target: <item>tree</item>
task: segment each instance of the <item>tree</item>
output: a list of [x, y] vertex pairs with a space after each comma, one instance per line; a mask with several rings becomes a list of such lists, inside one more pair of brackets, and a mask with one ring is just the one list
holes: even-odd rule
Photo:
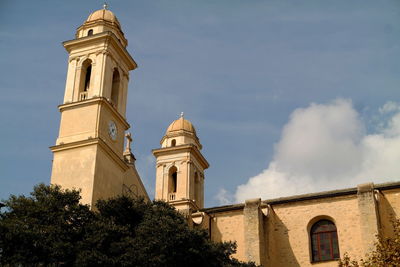
[[30, 197], [12, 195], [4, 204], [8, 210], [0, 213], [0, 265], [5, 264], [16, 265], [20, 264], [29, 265], [40, 263], [44, 265], [57, 262], [69, 265], [75, 260], [76, 250], [75, 244], [83, 238], [86, 226], [94, 217], [88, 206], [79, 204], [80, 195], [78, 191], [61, 191], [58, 186], [46, 186], [42, 184], [35, 187]]
[[377, 240], [374, 251], [367, 255], [365, 259], [361, 259], [359, 263], [357, 261], [353, 260], [345, 253], [343, 260], [340, 260], [339, 267], [393, 267], [400, 266], [400, 219], [398, 219], [393, 221], [393, 227], [394, 233], [392, 237], [383, 237], [377, 236]]
[[237, 246], [233, 243], [218, 243], [210, 241], [206, 232], [202, 230], [190, 229], [184, 217], [168, 204], [159, 201], [147, 202], [142, 199], [136, 200], [123, 196], [107, 200], [98, 201], [96, 205], [98, 211], [91, 211], [88, 206], [79, 204], [79, 192], [74, 190], [62, 190], [57, 186], [37, 185], [30, 197], [18, 196], [12, 196], [5, 202], [6, 210], [0, 213], [0, 265], [56, 265], [79, 266], [222, 266], [226, 267], [247, 266], [256, 266], [252, 263], [243, 263], [231, 258]]

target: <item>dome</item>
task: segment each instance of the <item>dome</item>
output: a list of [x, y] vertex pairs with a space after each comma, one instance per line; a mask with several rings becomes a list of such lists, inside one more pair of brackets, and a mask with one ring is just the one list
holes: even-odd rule
[[183, 130], [184, 131], [192, 133], [196, 136], [196, 132], [194, 127], [191, 122], [183, 118], [183, 116], [180, 117], [180, 118], [172, 122], [167, 129], [166, 134], [168, 134], [174, 132]]
[[104, 20], [117, 25], [119, 28], [120, 26], [120, 24], [117, 18], [114, 14], [114, 13], [109, 10], [105, 9], [100, 9], [90, 14], [87, 20], [86, 19], [86, 23], [99, 20]]

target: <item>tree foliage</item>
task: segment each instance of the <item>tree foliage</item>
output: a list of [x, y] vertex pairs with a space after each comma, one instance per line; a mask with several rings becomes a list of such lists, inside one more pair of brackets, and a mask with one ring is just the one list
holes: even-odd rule
[[0, 265], [32, 265], [99, 266], [220, 266], [228, 267], [245, 266], [256, 266], [252, 263], [245, 263], [235, 260], [231, 256], [235, 251], [236, 245], [230, 242], [218, 243], [210, 241], [206, 232], [202, 230], [190, 229], [185, 218], [169, 205], [161, 201], [147, 202], [142, 199], [136, 200], [123, 196], [112, 199], [99, 201], [96, 205], [97, 211], [91, 211], [88, 206], [79, 203], [80, 197], [79, 192], [74, 190], [62, 190], [57, 186], [37, 185], [30, 197], [20, 196], [12, 196], [5, 202], [6, 206], [0, 214]]
[[339, 263], [339, 267], [393, 267], [400, 266], [400, 219], [393, 221], [394, 236], [390, 237], [377, 237], [377, 241], [375, 244], [375, 249], [371, 253], [367, 255], [365, 259], [361, 259], [360, 262], [353, 260], [345, 253], [344, 257]]

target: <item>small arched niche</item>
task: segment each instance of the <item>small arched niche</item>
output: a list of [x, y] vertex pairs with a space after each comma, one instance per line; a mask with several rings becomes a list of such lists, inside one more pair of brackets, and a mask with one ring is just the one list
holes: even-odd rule
[[92, 36], [93, 34], [93, 29], [89, 29], [91, 30], [88, 30], [87, 35], [88, 36]]
[[120, 84], [120, 76], [119, 72], [117, 68], [115, 68], [113, 72], [112, 82], [111, 95], [111, 100], [114, 106], [117, 107], [118, 105], [119, 98]]
[[175, 147], [176, 145], [176, 139], [172, 139], [171, 143], [171, 147]]
[[92, 62], [90, 59], [86, 59], [82, 64], [80, 76], [79, 93], [79, 100], [84, 100], [88, 98], [88, 91], [90, 90], [91, 82], [92, 66]]

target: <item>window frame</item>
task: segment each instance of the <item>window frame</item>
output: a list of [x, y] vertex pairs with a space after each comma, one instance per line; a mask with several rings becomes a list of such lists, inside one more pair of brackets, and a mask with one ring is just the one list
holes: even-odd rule
[[[332, 261], [336, 261], [340, 259], [340, 253], [339, 240], [338, 229], [335, 222], [332, 218], [325, 216], [320, 216], [316, 218], [309, 222], [308, 231], [309, 242], [310, 262], [312, 263], [316, 263]], [[321, 255], [320, 238], [321, 234], [325, 234], [329, 232], [330, 256], [332, 256], [328, 259], [321, 259]], [[313, 228], [322, 221], [327, 221], [332, 224], [335, 228], [335, 230], [312, 232]], [[338, 257], [334, 257], [334, 242], [333, 233], [336, 233], [336, 242]], [[314, 258], [314, 246], [317, 250], [318, 254], [318, 259]], [[314, 245], [313, 239], [313, 235], [317, 235], [317, 244]]]

